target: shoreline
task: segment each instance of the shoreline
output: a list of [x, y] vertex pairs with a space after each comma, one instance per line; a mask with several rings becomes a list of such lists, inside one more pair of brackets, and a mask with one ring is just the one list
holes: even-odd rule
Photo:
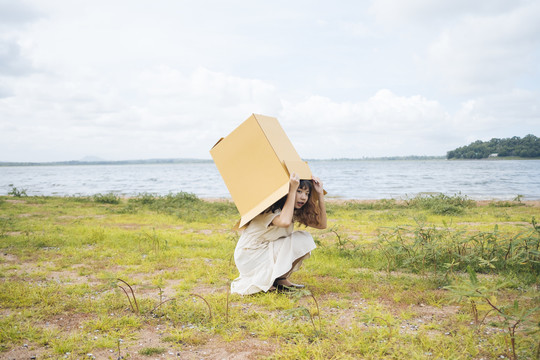
[[[349, 203], [356, 204], [372, 204], [377, 203], [383, 201], [395, 201], [395, 204], [404, 204], [406, 200], [382, 199], [347, 199], [325, 198], [325, 202], [328, 204], [337, 205], [341, 205]], [[468, 199], [474, 201], [477, 206], [487, 206], [493, 203], [505, 203], [514, 204], [518, 207], [520, 203], [526, 206], [536, 207], [540, 207], [540, 200], [520, 200], [522, 201], [502, 200], [493, 199], [487, 200], [480, 200]], [[215, 202], [233, 202], [231, 198], [200, 198], [201, 200], [212, 203]]]
[[[325, 198], [325, 202], [332, 205], [355, 204], [374, 204], [387, 201], [395, 203], [397, 205], [401, 205], [406, 203], [406, 200], [389, 198], [377, 199], [353, 199], [331, 198]], [[512, 200], [490, 199], [483, 199], [479, 200], [471, 199], [466, 199], [474, 202], [478, 206], [488, 206], [495, 203], [510, 204], [513, 206], [521, 206], [540, 207], [540, 199], [536, 200], [522, 200], [518, 201]], [[6, 194], [0, 195], [0, 200], [2, 198], [8, 202], [24, 200], [26, 198], [40, 197], [63, 198], [67, 199], [72, 198], [77, 198], [92, 197], [93, 195], [61, 196], [46, 196], [40, 195], [14, 196]], [[234, 203], [231, 197], [197, 197], [202, 201], [210, 203], [229, 202]], [[127, 200], [137, 197], [135, 196], [124, 196], [120, 195], [119, 198], [123, 200]]]

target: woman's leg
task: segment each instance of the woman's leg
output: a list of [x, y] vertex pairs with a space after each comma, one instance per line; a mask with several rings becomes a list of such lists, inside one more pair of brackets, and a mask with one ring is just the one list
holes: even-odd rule
[[279, 285], [290, 286], [295, 285], [289, 281], [288, 278], [291, 275], [297, 264], [304, 260], [305, 258], [309, 257], [310, 253], [308, 253], [303, 256], [295, 260], [292, 265], [290, 270], [286, 273], [280, 276], [276, 279], [275, 283]]

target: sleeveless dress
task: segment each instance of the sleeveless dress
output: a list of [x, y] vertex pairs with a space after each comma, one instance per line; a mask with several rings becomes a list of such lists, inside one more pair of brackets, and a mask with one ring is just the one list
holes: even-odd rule
[[[294, 225], [285, 228], [272, 225], [273, 219], [281, 213], [279, 209], [274, 212], [266, 212], [259, 215], [252, 220], [239, 238], [234, 255], [236, 265], [241, 275], [231, 283], [231, 293], [237, 293], [243, 295], [253, 294], [262, 291], [268, 291], [276, 279], [290, 271], [294, 261], [311, 252], [316, 246], [311, 235], [305, 231], [293, 231]], [[295, 271], [300, 269], [301, 261], [291, 270]]]

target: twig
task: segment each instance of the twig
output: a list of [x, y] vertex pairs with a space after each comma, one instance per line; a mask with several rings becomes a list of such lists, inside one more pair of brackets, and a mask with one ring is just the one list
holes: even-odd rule
[[175, 300], [175, 298], [172, 298], [162, 301], [150, 311], [152, 313], [159, 307], [165, 303], [169, 301]]
[[485, 315], [480, 323], [480, 325], [484, 325], [483, 324], [485, 320], [489, 314], [489, 313], [493, 311], [495, 309], [490, 309]]
[[314, 301], [316, 305], [317, 309], [317, 314], [319, 322], [319, 331], [323, 332], [322, 331], [321, 319], [319, 306], [318, 303], [318, 302], [315, 297], [312, 291], [310, 291], [310, 294]]
[[123, 290], [127, 297], [130, 305], [130, 309], [131, 308], [134, 313], [135, 311], [135, 310], [133, 306], [130, 298], [127, 292], [121, 285], [116, 285], [119, 287]]
[[230, 282], [228, 282], [227, 292], [226, 301], [226, 323], [228, 323], [229, 319], [229, 304], [230, 286]]
[[387, 326], [389, 330], [389, 340], [392, 336], [392, 329], [389, 322], [381, 317], [377, 316], [372, 319], [379, 319], [386, 323]]
[[314, 323], [313, 317], [310, 311], [308, 310], [310, 309], [305, 308], [305, 309], [308, 314], [310, 319], [315, 332], [316, 334], [317, 332], [317, 331], [316, 327]]
[[202, 299], [206, 304], [208, 308], [209, 312], [210, 321], [211, 323], [213, 319], [212, 314], [212, 313], [210, 305], [206, 299], [200, 295], [194, 293], [190, 293], [190, 295], [198, 297]]
[[[137, 311], [140, 315], [140, 310], [138, 304], [133, 290], [131, 286], [125, 281], [119, 278], [116, 280], [118, 280], [126, 284], [129, 288], [132, 294], [135, 305], [136, 305]], [[127, 295], [127, 292], [126, 293]], [[129, 296], [128, 297], [129, 299]], [[131, 304], [131, 301], [130, 302]]]
[[121, 354], [120, 348], [120, 344], [121, 340], [119, 338], [117, 342], [118, 350], [118, 355], [117, 359], [122, 359]]

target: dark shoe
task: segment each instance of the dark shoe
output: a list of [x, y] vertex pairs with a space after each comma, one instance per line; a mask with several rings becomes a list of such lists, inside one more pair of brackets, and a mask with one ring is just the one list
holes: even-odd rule
[[286, 285], [277, 284], [276, 287], [279, 292], [289, 292], [305, 288], [305, 285], [296, 284]]
[[[290, 291], [296, 289], [301, 289], [305, 288], [305, 285], [297, 284], [292, 283], [289, 285], [280, 284], [279, 281], [283, 280], [287, 280], [284, 278], [278, 278], [274, 281], [273, 286], [275, 287], [279, 290], [284, 291]], [[289, 290], [284, 290], [284, 289], [288, 289]]]
[[301, 289], [305, 288], [305, 285], [299, 284], [295, 284], [293, 283], [288, 287], [292, 287], [296, 289]]
[[291, 292], [296, 290], [295, 288], [283, 285], [277, 284], [276, 287], [277, 291], [280, 292]]

